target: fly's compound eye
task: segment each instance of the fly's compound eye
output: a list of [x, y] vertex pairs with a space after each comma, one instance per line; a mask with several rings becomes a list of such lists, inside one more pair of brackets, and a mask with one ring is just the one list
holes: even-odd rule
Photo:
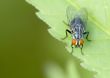
[[79, 42], [80, 44], [78, 45], [83, 45], [84, 44], [84, 40], [82, 39], [81, 38]]
[[76, 39], [72, 39], [72, 45], [77, 45], [77, 40]]

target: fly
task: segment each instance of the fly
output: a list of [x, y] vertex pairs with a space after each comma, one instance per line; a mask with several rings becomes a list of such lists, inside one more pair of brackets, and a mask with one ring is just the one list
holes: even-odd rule
[[66, 11], [68, 23], [67, 23], [63, 21], [65, 25], [66, 24], [68, 27], [69, 25], [69, 29], [66, 29], [65, 33], [66, 31], [66, 35], [65, 38], [62, 39], [64, 39], [68, 37], [68, 33], [70, 33], [72, 37], [71, 48], [72, 46], [72, 54], [73, 52], [73, 48], [75, 47], [76, 48], [80, 48], [81, 49], [81, 53], [83, 56], [84, 52], [83, 54], [82, 50], [84, 43], [84, 35], [86, 35], [86, 37], [87, 41], [91, 41], [88, 39], [89, 32], [86, 31], [86, 29], [87, 21], [88, 17], [86, 9], [82, 9], [79, 11], [75, 13], [75, 11], [72, 7], [68, 7]]

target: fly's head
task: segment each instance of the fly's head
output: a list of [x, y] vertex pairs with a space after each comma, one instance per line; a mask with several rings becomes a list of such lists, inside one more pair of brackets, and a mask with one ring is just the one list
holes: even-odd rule
[[84, 40], [82, 39], [72, 39], [72, 45], [76, 47], [78, 47], [83, 46], [84, 42]]

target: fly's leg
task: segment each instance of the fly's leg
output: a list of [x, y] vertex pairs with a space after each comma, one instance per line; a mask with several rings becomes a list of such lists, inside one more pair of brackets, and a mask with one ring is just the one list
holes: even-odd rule
[[70, 25], [68, 24], [67, 24], [64, 20], [63, 22], [64, 24], [68, 26]]
[[72, 47], [71, 55], [73, 52], [73, 45], [71, 43], [71, 49]]
[[89, 32], [84, 32], [83, 34], [85, 35], [86, 33], [86, 40], [88, 41], [92, 41], [88, 39]]
[[70, 30], [66, 29], [66, 35], [63, 39], [62, 37], [63, 40], [67, 38], [68, 37], [68, 33], [72, 34], [70, 33], [72, 33]]
[[80, 49], [81, 49], [81, 54], [84, 55], [83, 50], [82, 52], [83, 46], [83, 44]]

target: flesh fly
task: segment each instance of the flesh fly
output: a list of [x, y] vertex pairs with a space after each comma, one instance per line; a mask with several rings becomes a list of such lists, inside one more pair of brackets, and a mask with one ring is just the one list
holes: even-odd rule
[[91, 41], [88, 39], [89, 32], [86, 31], [87, 22], [88, 18], [88, 14], [86, 9], [83, 8], [81, 9], [77, 12], [74, 11], [76, 10], [72, 9], [74, 8], [69, 6], [66, 10], [67, 19], [68, 23], [67, 23], [63, 21], [65, 25], [66, 24], [68, 27], [69, 25], [69, 29], [66, 29], [65, 33], [66, 31], [66, 35], [63, 39], [67, 38], [68, 37], [68, 33], [70, 33], [72, 37], [71, 45], [72, 49], [72, 53], [73, 51], [74, 46], [76, 48], [80, 48], [81, 50], [81, 54], [83, 55], [82, 49], [84, 44], [84, 35], [86, 35], [86, 37], [87, 41]]

